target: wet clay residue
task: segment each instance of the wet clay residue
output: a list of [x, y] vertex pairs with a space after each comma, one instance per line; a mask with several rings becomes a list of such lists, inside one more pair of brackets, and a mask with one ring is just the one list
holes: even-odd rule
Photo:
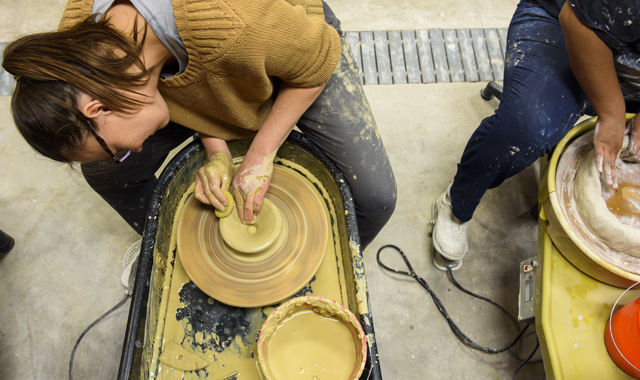
[[[594, 132], [588, 132], [575, 139], [565, 150], [559, 160], [556, 172], [556, 192], [560, 206], [567, 222], [578, 239], [595, 255], [618, 268], [631, 273], [640, 273], [640, 259], [613, 249], [596, 236], [592, 232], [586, 225], [581, 212], [586, 210], [585, 206], [576, 204], [574, 184], [580, 164], [594, 150], [590, 139]], [[604, 195], [599, 198], [605, 209], [607, 208], [605, 202], [608, 198]]]
[[294, 314], [282, 322], [268, 342], [268, 351], [269, 365], [275, 379], [281, 380], [298, 379], [311, 379], [315, 380], [326, 379], [336, 380], [348, 378], [352, 371], [356, 360], [356, 352], [353, 338], [347, 326], [338, 319], [320, 315], [311, 310], [307, 310]]
[[[574, 201], [583, 222], [592, 235], [608, 247], [624, 254], [639, 257], [640, 253], [640, 231], [637, 218], [632, 212], [630, 217], [622, 217], [611, 210], [608, 203], [632, 203], [632, 199], [625, 199], [620, 196], [623, 192], [628, 194], [631, 188], [627, 185], [621, 189], [615, 189], [609, 186], [602, 179], [601, 173], [596, 169], [595, 158], [595, 150], [592, 149], [582, 158], [575, 176], [573, 194]], [[635, 164], [629, 164], [617, 162], [617, 168], [628, 170], [617, 170], [619, 179], [631, 178], [639, 173], [634, 173], [630, 168], [636, 169], [640, 167]]]
[[298, 379], [319, 380], [337, 380], [356, 379], [362, 373], [367, 353], [367, 345], [363, 330], [354, 315], [348, 309], [333, 300], [314, 296], [292, 299], [275, 310], [265, 323], [261, 332], [258, 345], [260, 364], [267, 380], [294, 380]]
[[[225, 243], [235, 250], [239, 252], [248, 254], [261, 252], [272, 247], [277, 240], [280, 234], [287, 235], [287, 224], [283, 222], [284, 218], [281, 212], [269, 198], [265, 197], [263, 203], [261, 210], [255, 217], [255, 223], [248, 225], [241, 222], [236, 212], [232, 212], [228, 217], [219, 219], [219, 225], [220, 233]], [[274, 246], [274, 251], [280, 247]]]
[[199, 370], [207, 366], [209, 364], [193, 352], [185, 348], [174, 342], [168, 342], [165, 346], [159, 358], [161, 362], [174, 368], [185, 371], [194, 371]]
[[[234, 211], [226, 218], [218, 219], [209, 207], [204, 206], [192, 196], [186, 200], [178, 222], [177, 241], [178, 255], [191, 280], [208, 295], [226, 304], [241, 307], [256, 307], [278, 303], [301, 289], [314, 275], [321, 264], [331, 237], [329, 233], [329, 215], [324, 202], [317, 195], [316, 189], [295, 172], [276, 166], [273, 171], [273, 175], [263, 208], [257, 216], [257, 224], [248, 226], [241, 223]], [[280, 222], [281, 227], [268, 223], [269, 219]], [[253, 235], [249, 229], [256, 228]]]
[[261, 310], [232, 307], [219, 302], [206, 295], [191, 282], [180, 288], [180, 299], [184, 305], [176, 310], [176, 321], [188, 323], [190, 327], [189, 332], [193, 340], [192, 345], [202, 350], [212, 349], [219, 354], [231, 346], [236, 341], [244, 346], [250, 346], [258, 336], [251, 336], [252, 330], [252, 323], [256, 313], [261, 314]]
[[636, 223], [631, 222], [627, 224], [633, 225], [640, 223], [640, 186], [625, 181], [626, 182], [619, 183], [619, 190], [611, 192], [614, 193], [608, 198], [606, 202], [608, 209], [622, 221], [628, 221], [632, 220]]
[[[179, 380], [209, 379], [220, 380], [260, 380], [264, 378], [259, 368], [257, 350], [257, 340], [263, 323], [278, 305], [250, 308], [239, 308], [224, 304], [210, 297], [199, 289], [190, 279], [185, 270], [176, 251], [176, 239], [177, 223], [174, 223], [169, 256], [165, 262], [164, 287], [160, 309], [154, 311], [154, 316], [158, 321], [156, 329], [147, 333], [151, 336], [152, 355], [148, 364], [149, 378]], [[334, 299], [348, 306], [348, 297], [342, 264], [342, 251], [338, 239], [330, 239], [323, 260], [311, 281], [292, 297], [314, 294]], [[191, 370], [180, 369], [170, 364], [168, 357], [175, 354], [175, 344], [185, 349], [191, 356], [183, 360], [193, 360], [194, 366], [182, 368], [195, 368]], [[322, 200], [329, 208], [325, 210], [332, 220], [337, 217], [330, 201]], [[321, 184], [317, 184], [311, 180], [320, 198], [326, 195]], [[180, 215], [189, 196], [186, 193], [175, 214]], [[336, 236], [338, 232], [336, 224], [329, 224], [330, 236]], [[296, 167], [296, 172], [305, 173], [304, 169], [288, 161], [285, 163]]]

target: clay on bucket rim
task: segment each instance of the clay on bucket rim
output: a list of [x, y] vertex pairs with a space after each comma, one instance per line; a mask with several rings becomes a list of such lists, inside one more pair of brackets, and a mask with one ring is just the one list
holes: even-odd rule
[[278, 307], [271, 313], [264, 323], [259, 335], [258, 342], [258, 356], [260, 368], [266, 380], [278, 380], [273, 377], [268, 364], [268, 359], [266, 356], [269, 340], [283, 320], [298, 312], [308, 310], [318, 309], [329, 312], [331, 316], [342, 321], [350, 326], [350, 330], [354, 335], [354, 343], [356, 347], [356, 359], [354, 364], [354, 368], [348, 380], [353, 380], [358, 379], [363, 372], [367, 357], [367, 346], [366, 337], [361, 325], [355, 315], [348, 310], [345, 306], [332, 299], [316, 296], [305, 296], [291, 299]]

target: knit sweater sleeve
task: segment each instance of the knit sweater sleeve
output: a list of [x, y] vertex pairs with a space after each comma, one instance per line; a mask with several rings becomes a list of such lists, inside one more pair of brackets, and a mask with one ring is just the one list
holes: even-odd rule
[[293, 6], [285, 1], [267, 1], [262, 14], [254, 18], [250, 18], [246, 31], [253, 36], [253, 42], [250, 48], [254, 57], [263, 62], [266, 75], [270, 77], [276, 77], [295, 87], [311, 87], [325, 84], [332, 74], [340, 58], [341, 44], [340, 38], [336, 30], [328, 25], [323, 18], [310, 16], [305, 11], [302, 5]]

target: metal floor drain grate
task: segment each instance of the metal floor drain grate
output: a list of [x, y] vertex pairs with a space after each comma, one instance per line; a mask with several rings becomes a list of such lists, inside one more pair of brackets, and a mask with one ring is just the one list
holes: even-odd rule
[[504, 59], [507, 29], [432, 29], [423, 30], [346, 32], [346, 37], [361, 71], [361, 80], [365, 85], [380, 84], [431, 83], [454, 82], [469, 82], [503, 80]]
[[[361, 82], [366, 85], [384, 84], [467, 82], [502, 80], [507, 29], [426, 29], [424, 30], [380, 31], [346, 32], [346, 37], [359, 67]], [[15, 84], [13, 77], [3, 69], [0, 69], [0, 96], [11, 96]], [[0, 43], [0, 53], [4, 51], [7, 43]]]

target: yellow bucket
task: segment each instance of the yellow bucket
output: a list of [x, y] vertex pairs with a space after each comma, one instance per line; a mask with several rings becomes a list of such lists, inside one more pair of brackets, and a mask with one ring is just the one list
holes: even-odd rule
[[[640, 280], [640, 274], [632, 271], [625, 270], [609, 262], [596, 253], [593, 248], [577, 235], [566, 216], [561, 198], [566, 194], [561, 194], [562, 188], [557, 184], [563, 181], [557, 181], [559, 160], [570, 145], [579, 138], [595, 129], [597, 118], [593, 117], [577, 125], [562, 139], [555, 149], [547, 166], [547, 172], [542, 176], [539, 195], [539, 203], [543, 205], [543, 211], [548, 219], [549, 223], [547, 231], [554, 244], [566, 259], [583, 272], [597, 280], [610, 285], [625, 288]], [[627, 113], [627, 121], [636, 115]]]
[[285, 380], [302, 378], [317, 380], [357, 380], [363, 372], [367, 356], [367, 347], [366, 338], [362, 328], [356, 317], [344, 306], [328, 298], [313, 296], [295, 298], [281, 305], [268, 317], [263, 326], [258, 339], [258, 349], [259, 365], [266, 380]]

